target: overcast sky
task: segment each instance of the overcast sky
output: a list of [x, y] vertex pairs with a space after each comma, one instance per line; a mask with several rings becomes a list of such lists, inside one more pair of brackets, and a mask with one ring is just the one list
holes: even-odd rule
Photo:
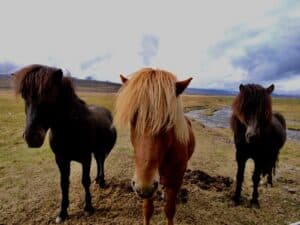
[[0, 73], [9, 72], [17, 67], [34, 63], [39, 63], [63, 68], [74, 76], [82, 78], [91, 76], [98, 80], [107, 80], [119, 82], [119, 73], [127, 75], [145, 66], [165, 69], [175, 73], [179, 79], [194, 77], [190, 87], [237, 90], [240, 83], [259, 83], [266, 86], [274, 82], [277, 93], [300, 94], [300, 1], [296, 0], [232, 0], [192, 1], [158, 0], [144, 1], [140, 0], [100, 1], [69, 1], [57, 0], [45, 1], [39, 0], [35, 1], [29, 0], [24, 1], [2, 0], [0, 4]]

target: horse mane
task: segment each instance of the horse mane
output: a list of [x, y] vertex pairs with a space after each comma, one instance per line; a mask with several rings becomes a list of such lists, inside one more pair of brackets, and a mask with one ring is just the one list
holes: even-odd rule
[[175, 75], [169, 72], [160, 69], [144, 68], [132, 74], [131, 79], [127, 81], [120, 90], [116, 102], [116, 113], [114, 119], [114, 123], [120, 128], [128, 126], [129, 124], [134, 128], [134, 132], [139, 135], [145, 134], [148, 135], [156, 135], [162, 132], [168, 131], [173, 127], [176, 136], [180, 142], [185, 143], [189, 140], [189, 133], [187, 123], [185, 119], [180, 96], [176, 96], [175, 84], [177, 80]]
[[260, 116], [261, 115], [265, 121], [266, 121], [270, 122], [272, 118], [272, 106], [271, 97], [267, 92], [261, 85], [255, 84], [248, 84], [243, 86], [243, 90], [241, 90], [234, 100], [232, 106], [233, 115], [235, 115], [241, 122], [245, 123], [245, 115], [248, 113], [253, 111], [253, 106], [258, 106], [256, 109]]
[[[21, 94], [23, 98], [31, 98], [42, 99], [46, 95], [48, 90], [55, 85], [54, 80], [52, 75], [59, 70], [58, 68], [41, 65], [37, 64], [33, 64], [25, 67], [17, 71], [13, 75], [13, 82], [16, 94]], [[75, 92], [72, 81], [68, 78], [64, 77], [62, 79], [62, 84], [64, 87], [64, 92], [68, 92], [69, 96], [75, 94]]]

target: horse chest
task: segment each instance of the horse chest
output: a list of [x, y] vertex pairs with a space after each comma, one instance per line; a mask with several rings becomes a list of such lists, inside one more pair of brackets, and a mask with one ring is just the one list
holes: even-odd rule
[[50, 145], [54, 153], [58, 154], [61, 153], [69, 155], [73, 155], [80, 154], [78, 155], [86, 154], [90, 154], [93, 149], [92, 146], [96, 145], [95, 144], [94, 142], [95, 138], [92, 132], [84, 129], [69, 129], [63, 128], [65, 129], [51, 129], [50, 140]]

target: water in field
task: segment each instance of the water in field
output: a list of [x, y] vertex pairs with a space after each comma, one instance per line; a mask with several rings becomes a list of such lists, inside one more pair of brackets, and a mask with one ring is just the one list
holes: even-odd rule
[[[186, 113], [187, 116], [200, 122], [206, 126], [211, 128], [215, 127], [222, 128], [228, 128], [229, 126], [229, 122], [232, 111], [229, 107], [225, 107], [221, 109], [214, 112], [213, 115], [206, 115], [204, 112], [206, 111], [203, 109], [190, 111]], [[287, 135], [288, 139], [300, 142], [300, 131], [291, 130], [287, 130]]]

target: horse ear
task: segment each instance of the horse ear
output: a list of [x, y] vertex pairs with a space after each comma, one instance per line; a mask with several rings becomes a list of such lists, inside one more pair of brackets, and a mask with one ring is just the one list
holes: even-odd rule
[[182, 92], [183, 94], [183, 92], [187, 87], [193, 78], [191, 77], [186, 80], [176, 82], [176, 96], [179, 96]]
[[271, 85], [266, 89], [269, 95], [270, 94], [274, 91], [274, 89], [275, 87], [273, 83], [272, 85]]
[[123, 84], [125, 84], [128, 80], [129, 79], [124, 76], [125, 75], [120, 74], [120, 78]]
[[244, 89], [244, 85], [242, 84], [240, 84], [239, 89], [241, 93]]
[[56, 69], [58, 70], [54, 71], [53, 75], [53, 79], [54, 81], [59, 83], [60, 82], [61, 82], [63, 75], [63, 71], [60, 69]]

